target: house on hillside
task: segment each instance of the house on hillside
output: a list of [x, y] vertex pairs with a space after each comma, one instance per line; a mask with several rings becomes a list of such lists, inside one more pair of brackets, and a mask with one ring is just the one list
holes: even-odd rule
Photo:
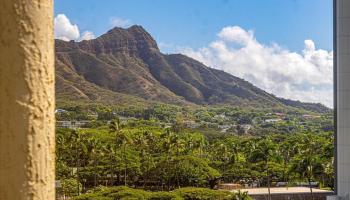
[[276, 112], [275, 115], [279, 117], [284, 117], [286, 115], [284, 113]]
[[305, 114], [301, 116], [305, 119], [312, 119], [319, 118], [322, 116], [316, 115]]
[[193, 129], [197, 128], [201, 125], [200, 124], [196, 122], [191, 120], [186, 120], [188, 121], [184, 121], [184, 125], [186, 128]]
[[62, 128], [67, 128], [72, 129], [81, 128], [87, 125], [90, 121], [86, 120], [83, 120], [79, 121], [56, 121], [56, 126]]
[[277, 118], [273, 118], [275, 119], [266, 119], [265, 122], [268, 123], [273, 123], [281, 121], [281, 119]]
[[228, 117], [224, 114], [219, 114], [217, 115], [216, 115], [212, 118], [219, 120], [228, 120]]
[[67, 112], [69, 112], [63, 109], [59, 109], [59, 108], [55, 110], [55, 113], [58, 114]]
[[226, 131], [233, 127], [234, 126], [229, 124], [225, 124], [223, 125], [218, 125], [218, 129], [220, 129], [220, 132], [224, 133], [228, 132]]

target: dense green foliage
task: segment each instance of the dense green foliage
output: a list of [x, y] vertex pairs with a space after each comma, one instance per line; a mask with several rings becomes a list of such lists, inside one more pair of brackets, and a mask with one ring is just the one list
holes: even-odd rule
[[[91, 116], [97, 112], [96, 120], [90, 120], [84, 127], [75, 129], [57, 128], [57, 150], [56, 175], [63, 183], [69, 180], [76, 180], [75, 191], [60, 189], [59, 193], [70, 196], [75, 196], [80, 190], [84, 193], [101, 185], [111, 187], [121, 185], [155, 191], [172, 190], [185, 187], [197, 187], [216, 188], [219, 183], [234, 183], [261, 187], [272, 186], [279, 182], [288, 182], [289, 186], [300, 182], [309, 183], [315, 181], [319, 183], [321, 187], [333, 187], [333, 141], [332, 114], [307, 113], [296, 110], [245, 110], [234, 108], [202, 108], [194, 110], [172, 106], [159, 105], [142, 111], [136, 108], [129, 109], [121, 108], [109, 108], [96, 106], [93, 110], [87, 111], [82, 107], [70, 108], [59, 117], [70, 116]], [[174, 193], [157, 193], [160, 200]], [[200, 125], [192, 126], [187, 125], [189, 121]], [[271, 122], [266, 120], [276, 118], [281, 119]], [[221, 127], [228, 127], [224, 133]], [[243, 130], [245, 126], [249, 126], [249, 130]], [[200, 192], [204, 197], [206, 192]], [[129, 189], [122, 192], [126, 194]]]
[[100, 187], [94, 190], [87, 194], [74, 198], [74, 200], [116, 200], [114, 199], [123, 200], [129, 199], [148, 200], [251, 200], [246, 194], [242, 193], [233, 193], [226, 191], [222, 191], [212, 190], [204, 188], [183, 188], [179, 189], [169, 192], [147, 192], [142, 190], [129, 188], [124, 186], [120, 186], [116, 187], [110, 187], [108, 188], [104, 187]]
[[291, 185], [301, 182], [310, 183], [316, 180], [321, 186], [333, 187], [333, 119], [331, 110], [320, 104], [306, 103], [279, 98], [260, 89], [246, 81], [219, 70], [210, 68], [195, 60], [180, 54], [166, 55], [160, 52], [154, 39], [140, 26], [133, 26], [127, 29], [115, 28], [89, 42], [88, 49], [85, 42], [72, 43], [56, 40], [56, 102], [57, 136], [56, 176], [59, 181], [58, 194], [64, 196], [77, 196], [83, 193], [88, 193], [76, 198], [88, 200], [135, 199], [249, 199], [245, 193], [234, 194], [211, 189], [218, 189], [221, 183], [235, 183], [244, 186], [269, 187], [281, 181]]

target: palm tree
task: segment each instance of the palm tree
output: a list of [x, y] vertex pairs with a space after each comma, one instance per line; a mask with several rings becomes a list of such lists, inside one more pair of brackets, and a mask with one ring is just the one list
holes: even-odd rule
[[198, 155], [201, 159], [203, 156], [203, 150], [206, 144], [206, 142], [205, 137], [201, 134], [187, 134], [185, 137], [185, 143], [188, 144], [186, 148], [187, 152], [187, 153], [198, 154]]
[[[116, 119], [110, 122], [109, 128], [110, 132], [115, 134], [115, 149], [117, 149], [124, 145], [125, 134], [123, 132], [124, 125], [123, 125], [118, 117]], [[124, 157], [125, 153], [125, 148], [127, 147], [124, 147], [124, 150], [121, 156], [121, 157], [124, 161], [124, 163], [125, 165], [126, 166], [126, 158]], [[126, 185], [126, 173], [127, 175], [126, 169], [127, 168], [125, 167], [124, 172], [124, 185]], [[115, 151], [115, 154], [117, 154], [117, 151]], [[118, 157], [118, 155], [115, 155], [115, 157]], [[113, 183], [113, 180], [112, 181]]]
[[313, 200], [314, 198], [311, 182], [319, 172], [319, 171], [323, 170], [320, 157], [318, 155], [317, 150], [322, 150], [320, 147], [319, 141], [315, 139], [315, 137], [311, 135], [305, 135], [303, 139], [303, 143], [302, 141], [303, 147], [298, 156], [295, 158], [293, 163], [291, 167], [291, 170], [299, 174], [299, 178], [303, 178], [307, 179], [309, 186], [310, 192]]
[[[169, 169], [175, 167], [170, 165], [170, 161], [172, 160], [172, 156], [179, 156], [181, 150], [182, 152], [184, 145], [183, 146], [183, 141], [180, 141], [179, 135], [174, 133], [170, 128], [166, 128], [161, 136], [161, 137], [163, 140], [163, 150], [165, 151], [166, 155], [166, 161], [167, 169]], [[167, 181], [168, 183], [168, 190], [170, 190], [171, 183], [169, 182], [171, 181], [169, 177]]]
[[122, 152], [121, 157], [123, 158], [124, 166], [124, 185], [127, 186], [127, 174], [128, 166], [127, 157], [126, 153], [127, 145], [131, 143], [131, 139], [129, 137], [129, 133], [128, 135], [125, 131], [121, 131], [116, 134], [117, 144], [122, 148]]
[[122, 130], [123, 126], [119, 118], [117, 117], [115, 120], [111, 121], [109, 126], [110, 132], [115, 133], [116, 133]]
[[236, 162], [238, 162], [240, 147], [239, 143], [237, 142], [235, 142], [230, 145], [232, 157], [233, 157], [232, 161], [235, 163]]
[[226, 170], [226, 166], [229, 162], [231, 155], [230, 157], [230, 152], [228, 147], [223, 143], [219, 143], [218, 150], [218, 154], [221, 155], [222, 165], [223, 169], [222, 167], [222, 171], [225, 175]]
[[[150, 154], [150, 148], [154, 141], [154, 137], [152, 133], [151, 132], [146, 130], [147, 131], [142, 131], [141, 134], [136, 137], [134, 141], [136, 145], [139, 149], [140, 151], [141, 163], [141, 167], [144, 184], [146, 183], [146, 175], [145, 173], [154, 166], [154, 164], [150, 166], [149, 163], [150, 160], [152, 160]], [[147, 164], [146, 162], [147, 160]]]
[[324, 177], [323, 178], [323, 186], [326, 181], [324, 179], [328, 180], [329, 182], [333, 182], [332, 179], [333, 179], [334, 171], [334, 158], [330, 159], [327, 159], [325, 162], [324, 160], [322, 165], [323, 167], [323, 176], [326, 176]]
[[73, 130], [72, 129], [70, 138], [72, 142], [70, 147], [71, 149], [75, 149], [75, 156], [73, 157], [72, 158], [73, 163], [75, 159], [76, 172], [77, 176], [76, 177], [77, 183], [78, 181], [77, 188], [77, 193], [79, 196], [80, 192], [80, 174], [79, 170], [80, 166], [80, 161], [81, 139], [81, 135], [78, 130]]
[[270, 176], [269, 163], [272, 158], [277, 154], [276, 150], [277, 148], [275, 144], [269, 139], [264, 139], [260, 141], [253, 146], [254, 148], [252, 151], [249, 159], [254, 162], [256, 162], [263, 161], [265, 166], [266, 176], [267, 180], [268, 192], [268, 199], [271, 200], [271, 192], [270, 187], [271, 189], [270, 180]]
[[100, 141], [93, 137], [87, 140], [87, 144], [88, 154], [89, 154], [91, 159], [92, 159], [94, 172], [94, 186], [96, 187], [98, 183], [98, 165], [99, 159], [98, 159], [101, 154], [103, 157], [102, 149], [102, 145]]
[[281, 155], [283, 159], [283, 180], [286, 182], [288, 182], [288, 167], [290, 160], [294, 155], [295, 153], [295, 149], [296, 147], [291, 141], [287, 140], [288, 141], [284, 141], [282, 145], [281, 144], [279, 149], [281, 154]]
[[109, 169], [110, 167], [109, 171], [111, 178], [111, 186], [115, 185], [114, 184], [115, 169], [116, 155], [117, 155], [115, 145], [113, 144], [108, 144], [106, 147], [106, 151], [110, 153], [106, 154], [108, 155], [108, 161], [105, 163], [110, 163]]
[[178, 112], [176, 115], [175, 123], [174, 123], [172, 127], [172, 131], [176, 133], [181, 133], [183, 131], [184, 127], [184, 125], [183, 121], [184, 121], [182, 113]]
[[[56, 162], [58, 162], [66, 160], [66, 157], [64, 156], [67, 156], [66, 150], [68, 149], [67, 144], [68, 146], [68, 142], [67, 142], [65, 137], [62, 135], [56, 135]], [[57, 170], [56, 171], [57, 173]]]
[[312, 188], [311, 181], [313, 177], [314, 172], [313, 168], [314, 170], [313, 162], [314, 164], [313, 158], [314, 160], [313, 156], [305, 155], [298, 155], [294, 160], [290, 170], [299, 174], [299, 178], [303, 178], [307, 179], [309, 186], [310, 191], [312, 198], [313, 199], [314, 199], [313, 192]]

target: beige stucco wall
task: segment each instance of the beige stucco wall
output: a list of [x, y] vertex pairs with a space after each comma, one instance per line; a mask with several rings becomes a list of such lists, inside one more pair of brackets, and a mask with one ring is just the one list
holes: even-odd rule
[[54, 92], [54, 50], [53, 27], [53, 0], [0, 0], [0, 200], [54, 200], [54, 103], [55, 99]]

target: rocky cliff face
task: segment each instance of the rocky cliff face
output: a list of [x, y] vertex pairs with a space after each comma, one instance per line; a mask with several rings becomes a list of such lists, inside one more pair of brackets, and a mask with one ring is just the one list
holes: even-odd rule
[[102, 54], [118, 54], [120, 53], [128, 55], [132, 57], [140, 57], [147, 52], [152, 51], [159, 52], [159, 50], [156, 41], [140, 26], [135, 25], [127, 29], [116, 28], [112, 29], [105, 34], [98, 38], [94, 40], [84, 41], [76, 44], [79, 48], [87, 52], [92, 53], [97, 55]]
[[[299, 102], [283, 100], [256, 87], [244, 80], [219, 70], [210, 68], [195, 60], [181, 54], [165, 55], [160, 52], [156, 42], [141, 26], [133, 26], [127, 29], [115, 28], [93, 40], [78, 42], [67, 42], [56, 40], [56, 87], [58, 97], [89, 100], [105, 102], [106, 101], [118, 103], [123, 100], [128, 102], [131, 98], [138, 101], [152, 101], [179, 104], [226, 104], [238, 106], [278, 107], [291, 105], [295, 107], [311, 107]], [[320, 105], [312, 104], [312, 110], [318, 110], [327, 109]]]

